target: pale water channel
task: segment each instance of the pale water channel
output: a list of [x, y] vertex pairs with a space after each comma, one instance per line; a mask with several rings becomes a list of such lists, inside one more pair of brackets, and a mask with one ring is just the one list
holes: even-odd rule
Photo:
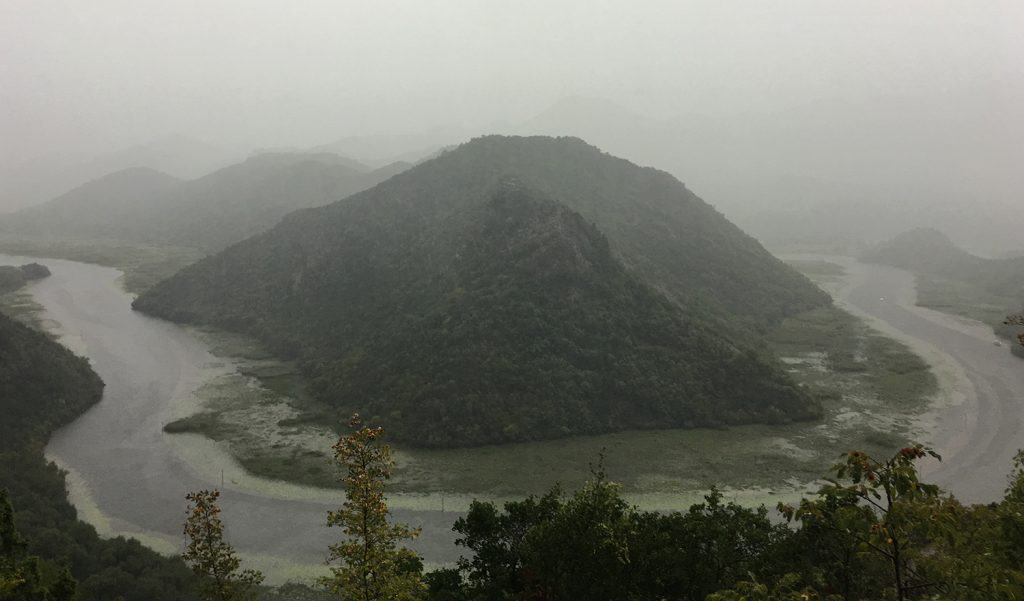
[[[79, 262], [0, 256], [0, 264], [22, 264], [36, 259], [50, 267], [53, 276], [30, 285], [29, 292], [42, 307], [45, 324], [67, 347], [88, 358], [107, 386], [101, 402], [51, 438], [46, 454], [69, 472], [70, 495], [82, 518], [95, 525], [101, 534], [134, 536], [157, 549], [171, 554], [180, 547], [185, 492], [202, 488], [220, 487], [229, 537], [247, 561], [264, 570], [272, 582], [308, 578], [322, 568], [327, 546], [341, 535], [325, 526], [326, 512], [340, 501], [338, 492], [283, 485], [279, 487], [252, 486], [253, 478], [234, 478], [238, 468], [224, 451], [203, 438], [164, 434], [162, 425], [188, 413], [193, 392], [205, 381], [234, 369], [233, 364], [211, 354], [205, 343], [187, 329], [131, 311], [131, 296], [122, 290], [117, 270]], [[847, 267], [849, 275], [836, 300], [888, 333], [908, 343], [933, 364], [950, 397], [958, 402], [937, 412], [932, 443], [946, 455], [944, 463], [928, 467], [930, 477], [968, 501], [987, 501], [1000, 497], [1014, 452], [1024, 444], [1024, 361], [1012, 356], [985, 326], [914, 307], [913, 277], [908, 272], [831, 257]], [[451, 562], [458, 556], [451, 525], [458, 515], [449, 511], [395, 509], [396, 518], [424, 528], [422, 538], [413, 545], [428, 563]], [[222, 467], [230, 477], [221, 482]]]

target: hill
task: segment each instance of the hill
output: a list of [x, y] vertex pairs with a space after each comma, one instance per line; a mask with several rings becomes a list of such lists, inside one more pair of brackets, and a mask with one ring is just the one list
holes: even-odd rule
[[185, 179], [195, 178], [236, 161], [234, 153], [199, 140], [180, 135], [168, 135], [139, 144], [96, 155], [56, 153], [0, 165], [0, 213], [7, 213], [43, 203], [67, 191], [110, 174], [136, 167], [144, 167]]
[[[932, 229], [918, 229], [904, 233], [866, 253], [861, 260], [902, 268], [917, 274], [918, 304], [949, 313], [968, 317], [991, 324], [999, 335], [1012, 340], [1024, 330], [1002, 323], [1009, 313], [1018, 313], [1024, 305], [1024, 257], [992, 259], [974, 255], [958, 247], [942, 232]], [[1011, 349], [1016, 354], [1024, 356], [1020, 346], [1012, 345]]]
[[[819, 98], [782, 109], [691, 113], [680, 107], [648, 107], [648, 114], [599, 98], [567, 97], [522, 123], [509, 127], [508, 133], [579, 136], [612, 153], [663, 168], [711, 199], [717, 208], [745, 230], [772, 247], [798, 246], [864, 248], [911, 228], [925, 226], [941, 229], [962, 245], [989, 255], [1019, 249], [1020, 194], [1024, 178], [1018, 166], [1024, 158], [1023, 87], [1000, 83], [953, 91], [942, 98], [924, 97], [912, 92], [859, 97], [840, 96]], [[924, 146], [934, 151], [925, 156], [920, 151]]]
[[297, 209], [319, 206], [345, 197], [370, 187], [407, 168], [407, 164], [399, 163], [372, 170], [350, 159], [329, 153], [275, 153], [259, 155], [184, 184], [173, 191], [165, 205], [170, 208], [144, 222], [148, 242], [211, 249], [219, 249], [272, 227], [286, 214]]
[[147, 168], [132, 168], [92, 181], [48, 202], [0, 219], [0, 232], [17, 237], [115, 241], [149, 245], [199, 248], [205, 250], [217, 250], [273, 226], [284, 215], [292, 210], [322, 205], [375, 185], [408, 166], [398, 163], [374, 171], [350, 159], [327, 153], [269, 153], [255, 156], [191, 181], [183, 181]]
[[932, 229], [916, 229], [904, 233], [874, 248], [863, 255], [862, 260], [889, 265], [918, 273], [942, 277], [972, 283], [1000, 295], [1015, 296], [1024, 300], [1024, 257], [991, 259], [974, 255], [957, 246], [942, 232]]
[[463, 445], [544, 438], [627, 429], [813, 418], [817, 405], [768, 358], [751, 350], [758, 336], [749, 332], [791, 314], [830, 302], [827, 296], [760, 246], [668, 174], [609, 156], [577, 139], [490, 137], [476, 139], [364, 192], [325, 207], [293, 213], [267, 233], [248, 239], [190, 267], [138, 297], [136, 309], [179, 321], [212, 324], [257, 335], [282, 354], [299, 358], [317, 397], [344, 412], [356, 410], [383, 422], [397, 439], [430, 446]]
[[0, 217], [0, 231], [21, 236], [69, 236], [110, 238], [121, 234], [127, 223], [137, 221], [140, 217], [160, 210], [165, 198], [182, 180], [147, 167], [133, 167], [112, 173], [77, 187], [41, 205], [24, 209], [12, 215]]

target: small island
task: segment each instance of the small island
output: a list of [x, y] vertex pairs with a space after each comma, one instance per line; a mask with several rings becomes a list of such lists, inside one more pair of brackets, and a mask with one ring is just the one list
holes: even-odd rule
[[19, 289], [30, 281], [35, 280], [42, 279], [52, 274], [46, 266], [36, 263], [30, 263], [19, 267], [15, 266], [0, 266], [0, 294], [11, 292]]

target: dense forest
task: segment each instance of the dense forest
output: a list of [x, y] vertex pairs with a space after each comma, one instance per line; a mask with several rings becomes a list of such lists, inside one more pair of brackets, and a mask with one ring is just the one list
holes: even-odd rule
[[468, 552], [456, 570], [444, 570], [425, 575], [433, 599], [455, 600], [542, 599], [725, 601], [829, 601], [929, 599], [937, 601], [1018, 600], [1024, 593], [1024, 458], [1020, 456], [1004, 499], [990, 505], [966, 506], [934, 486], [920, 480], [913, 462], [930, 452], [914, 444], [898, 451], [893, 457], [876, 459], [855, 451], [843, 457], [820, 492], [793, 505], [779, 504], [778, 511], [786, 520], [773, 519], [765, 507], [749, 509], [727, 501], [716, 490], [685, 512], [643, 512], [630, 505], [598, 469], [591, 483], [567, 497], [560, 490], [499, 506], [478, 501], [454, 526]]
[[326, 204], [370, 187], [407, 168], [407, 163], [397, 163], [374, 170], [355, 161], [331, 153], [263, 153], [194, 180], [181, 180], [149, 168], [135, 167], [116, 172], [82, 185], [43, 204], [0, 218], [0, 234], [11, 241], [44, 240], [133, 243], [141, 245], [197, 248], [204, 251], [217, 250], [271, 227], [283, 216], [293, 210]]
[[805, 419], [817, 415], [816, 405], [759, 347], [759, 331], [787, 315], [830, 302], [828, 296], [770, 254], [669, 175], [615, 158], [571, 138], [508, 138], [495, 136], [476, 139], [362, 193], [326, 207], [293, 213], [272, 231], [245, 241], [189, 267], [138, 297], [135, 308], [173, 320], [209, 324], [257, 335], [282, 355], [299, 358], [317, 396], [344, 414], [357, 410], [385, 424], [396, 439], [435, 447], [545, 438], [630, 428]]

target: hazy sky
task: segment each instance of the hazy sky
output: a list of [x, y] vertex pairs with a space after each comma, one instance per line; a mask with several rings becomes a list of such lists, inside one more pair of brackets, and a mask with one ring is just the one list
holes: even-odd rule
[[819, 98], [876, 96], [882, 94], [940, 95], [953, 88], [1024, 82], [1024, 2], [911, 0], [701, 1], [499, 1], [359, 0], [294, 1], [0, 0], [0, 160], [7, 161], [55, 152], [103, 152], [176, 132], [233, 148], [279, 145], [314, 145], [352, 134], [415, 131], [448, 124], [482, 127], [524, 119], [559, 98], [577, 94], [604, 97], [654, 116], [772, 111]]

